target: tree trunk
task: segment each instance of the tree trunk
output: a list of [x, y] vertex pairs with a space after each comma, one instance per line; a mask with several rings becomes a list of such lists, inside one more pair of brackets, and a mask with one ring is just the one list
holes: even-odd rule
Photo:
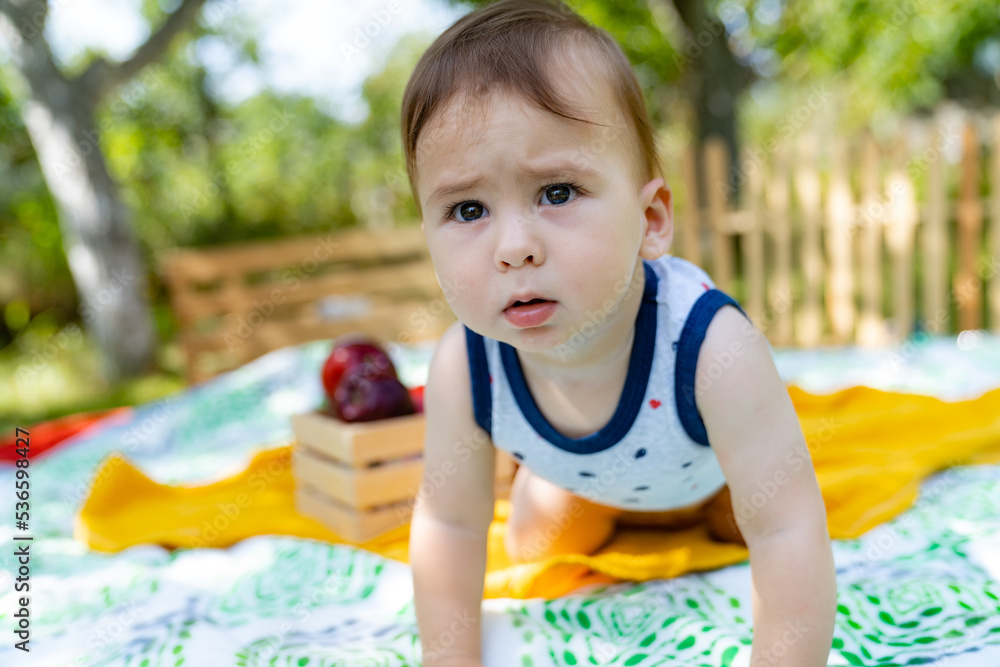
[[0, 31], [11, 45], [15, 63], [29, 86], [29, 98], [23, 102], [22, 117], [38, 157], [41, 170], [57, 208], [64, 249], [80, 297], [82, 318], [101, 350], [107, 376], [114, 381], [138, 375], [151, 367], [155, 358], [156, 340], [147, 293], [148, 279], [146, 265], [132, 231], [129, 213], [121, 201], [115, 184], [108, 171], [100, 145], [101, 133], [94, 122], [95, 108], [102, 97], [161, 55], [176, 34], [193, 21], [205, 0], [185, 0], [128, 60], [113, 65], [99, 57], [79, 76], [69, 81], [55, 64], [43, 35], [48, 9], [47, 0], [0, 0]]
[[120, 200], [116, 186], [109, 174], [99, 144], [100, 136], [89, 109], [70, 100], [78, 99], [67, 81], [49, 80], [45, 87], [48, 99], [25, 100], [23, 119], [36, 151], [43, 174], [58, 209], [64, 248], [80, 299], [82, 319], [101, 350], [107, 375], [113, 382], [149, 370], [155, 357], [156, 342], [147, 293], [146, 265], [134, 238], [127, 210]]
[[[687, 28], [690, 40], [683, 52], [689, 57], [693, 73], [698, 145], [702, 147], [708, 137], [715, 135], [724, 139], [730, 153], [730, 201], [734, 200], [739, 190], [739, 143], [735, 104], [739, 93], [746, 87], [750, 78], [748, 70], [736, 60], [729, 49], [724, 25], [707, 8], [704, 0], [673, 0], [676, 10]], [[704, 168], [699, 150], [697, 160], [701, 198], [700, 205], [706, 205], [703, 177]]]

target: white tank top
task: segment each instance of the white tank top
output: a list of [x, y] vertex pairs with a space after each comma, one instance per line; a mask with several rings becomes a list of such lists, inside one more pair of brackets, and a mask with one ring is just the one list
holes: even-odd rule
[[645, 279], [643, 299], [638, 313], [626, 381], [616, 409], [609, 422], [599, 430], [581, 438], [569, 438], [558, 432], [539, 411], [526, 383], [515, 347], [484, 337], [465, 327], [476, 422], [490, 434], [494, 444], [535, 474], [593, 502], [627, 510], [670, 510], [698, 503], [717, 493], [726, 482], [695, 404], [695, 373], [699, 350], [708, 326], [720, 306], [733, 305], [746, 315], [734, 299], [716, 288], [704, 270], [681, 258], [667, 255], [653, 261], [643, 260]]

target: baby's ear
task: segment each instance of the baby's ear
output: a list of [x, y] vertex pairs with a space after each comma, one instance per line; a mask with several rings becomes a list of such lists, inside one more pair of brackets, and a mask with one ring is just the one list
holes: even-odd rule
[[643, 218], [643, 236], [640, 252], [640, 257], [650, 260], [657, 259], [668, 251], [672, 243], [673, 235], [673, 211], [672, 192], [660, 176], [643, 186], [640, 196], [640, 204], [643, 208], [641, 214]]

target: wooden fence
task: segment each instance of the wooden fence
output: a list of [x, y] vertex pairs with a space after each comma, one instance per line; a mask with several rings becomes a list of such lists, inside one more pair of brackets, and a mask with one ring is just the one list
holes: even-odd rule
[[807, 347], [853, 343], [866, 346], [900, 342], [919, 329], [935, 335], [986, 328], [1000, 334], [1000, 113], [986, 119], [967, 117], [961, 130], [948, 130], [936, 120], [920, 124], [919, 139], [899, 139], [881, 145], [868, 133], [852, 139], [806, 134], [766, 150], [747, 148], [739, 160], [740, 203], [730, 202], [727, 172], [730, 161], [723, 141], [709, 141], [703, 148], [705, 208], [698, 206], [694, 149], [688, 149], [681, 158], [679, 180], [672, 185], [682, 201], [675, 211], [675, 237], [671, 252], [705, 267], [719, 288], [735, 297], [774, 345]]

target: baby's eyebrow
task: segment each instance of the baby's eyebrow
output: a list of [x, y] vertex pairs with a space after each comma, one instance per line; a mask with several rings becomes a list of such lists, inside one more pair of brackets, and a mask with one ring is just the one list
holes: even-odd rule
[[[517, 179], [522, 182], [526, 182], [565, 178], [579, 178], [601, 180], [602, 176], [598, 171], [590, 167], [568, 164], [534, 168], [526, 168], [520, 171]], [[441, 187], [434, 191], [427, 200], [427, 204], [433, 204], [442, 199], [458, 193], [470, 190], [484, 183], [487, 179], [481, 175], [477, 175], [471, 178]]]

